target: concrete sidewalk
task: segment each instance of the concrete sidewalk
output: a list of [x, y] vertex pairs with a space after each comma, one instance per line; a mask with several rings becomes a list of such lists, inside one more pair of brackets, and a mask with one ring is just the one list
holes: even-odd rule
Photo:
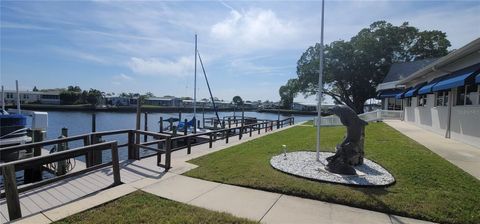
[[419, 223], [431, 223], [425, 221], [408, 218], [362, 209], [330, 203], [291, 196], [224, 184], [197, 179], [176, 174], [151, 185], [141, 188], [141, 190], [172, 200], [212, 210], [230, 213], [236, 216], [246, 218], [263, 223], [296, 223], [298, 224], [303, 223], [307, 224], [314, 223], [359, 223], [382, 224]]
[[397, 120], [384, 120], [385, 123], [422, 145], [423, 145], [432, 151], [463, 170], [480, 180], [480, 148], [475, 147], [452, 139], [448, 139], [442, 136], [409, 123]]

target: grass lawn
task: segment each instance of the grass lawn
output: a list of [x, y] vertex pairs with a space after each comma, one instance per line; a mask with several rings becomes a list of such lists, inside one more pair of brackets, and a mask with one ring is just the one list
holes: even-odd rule
[[[416, 142], [412, 140], [383, 123], [372, 123], [366, 127], [365, 150], [366, 157], [380, 164], [392, 173], [396, 179], [396, 183], [392, 186], [385, 188], [369, 188], [355, 187], [311, 181], [285, 174], [272, 168], [269, 163], [270, 158], [274, 155], [281, 153], [281, 144], [287, 144], [289, 151], [297, 151], [304, 150], [315, 151], [315, 127], [298, 126], [195, 159], [189, 162], [199, 165], [196, 169], [189, 171], [186, 175], [213, 181], [248, 187], [353, 206], [377, 211], [445, 223], [480, 223], [480, 181], [471, 176]], [[322, 136], [321, 147], [323, 151], [334, 151], [334, 146], [342, 140], [345, 131], [345, 127], [327, 127], [322, 129]]]
[[216, 212], [201, 208], [180, 203], [161, 198], [152, 194], [141, 191], [137, 191], [106, 204], [66, 218], [54, 223], [58, 224], [69, 223], [97, 223], [101, 224], [108, 223], [153, 223], [184, 224], [189, 223], [193, 224], [202, 223], [208, 224], [231, 223], [257, 223], [243, 218], [238, 218], [226, 213]]

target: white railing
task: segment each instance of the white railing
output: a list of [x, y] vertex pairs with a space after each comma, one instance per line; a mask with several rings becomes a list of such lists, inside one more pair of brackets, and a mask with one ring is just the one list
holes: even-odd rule
[[[369, 112], [357, 115], [362, 119], [368, 122], [372, 122], [386, 120], [402, 120], [403, 118], [403, 111], [383, 110], [378, 110]], [[334, 115], [329, 115], [331, 116], [322, 117], [321, 124], [321, 126], [337, 126], [342, 125], [342, 124], [338, 116]], [[314, 122], [314, 126], [316, 126], [317, 122], [317, 118], [315, 116]]]

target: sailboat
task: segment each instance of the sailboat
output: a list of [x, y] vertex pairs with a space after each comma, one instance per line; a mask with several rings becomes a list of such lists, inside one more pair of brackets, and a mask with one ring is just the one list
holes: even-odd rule
[[196, 103], [197, 101], [197, 96], [196, 92], [197, 88], [197, 57], [199, 60], [201, 65], [205, 80], [207, 84], [213, 107], [218, 121], [220, 121], [220, 120], [213, 95], [210, 87], [204, 66], [199, 52], [197, 46], [197, 34], [195, 34], [195, 61], [194, 66], [195, 64], [194, 71], [194, 87], [193, 110], [193, 118], [189, 121], [185, 123], [186, 122], [179, 122], [178, 127], [179, 130], [183, 130], [186, 128], [189, 133], [209, 132], [211, 130], [205, 128], [201, 129], [197, 126], [197, 121], [196, 117], [197, 107]]

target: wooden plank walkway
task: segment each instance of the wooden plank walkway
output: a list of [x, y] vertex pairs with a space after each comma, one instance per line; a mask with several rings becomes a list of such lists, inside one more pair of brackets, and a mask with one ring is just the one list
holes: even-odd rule
[[[111, 166], [88, 173], [57, 182], [19, 194], [23, 218], [46, 210], [52, 209], [94, 194], [109, 187], [113, 184], [113, 175]], [[155, 165], [156, 161], [155, 157], [151, 157], [140, 160], [126, 160], [121, 163], [120, 167], [121, 179], [123, 183], [131, 183], [146, 178], [158, 178], [165, 174], [164, 169]], [[9, 219], [5, 197], [0, 200], [0, 223], [6, 223]], [[86, 167], [82, 161], [76, 161], [79, 167]]]

